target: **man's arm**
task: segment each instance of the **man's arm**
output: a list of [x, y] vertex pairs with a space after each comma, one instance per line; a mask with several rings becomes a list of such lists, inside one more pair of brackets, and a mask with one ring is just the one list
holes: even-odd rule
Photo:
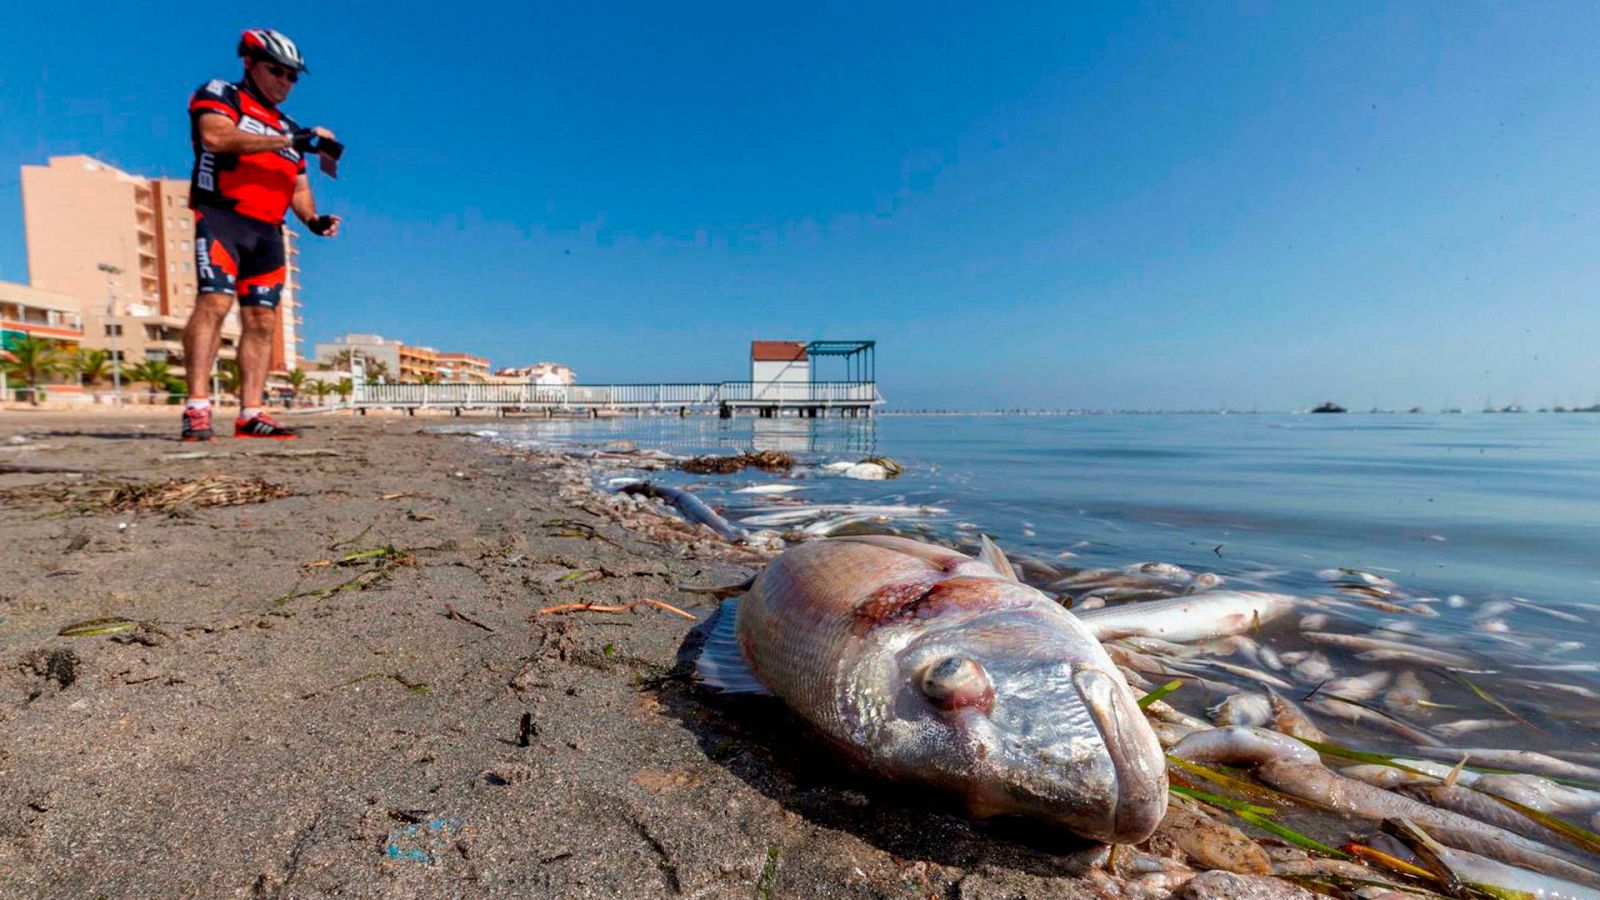
[[277, 134], [260, 135], [244, 132], [225, 115], [218, 113], [201, 113], [198, 122], [201, 144], [205, 150], [215, 153], [246, 154], [281, 150], [293, 145], [293, 136]]
[[310, 184], [309, 178], [304, 172], [297, 177], [294, 193], [291, 200], [291, 207], [295, 214], [312, 232], [325, 237], [332, 237], [338, 234], [341, 219], [337, 216], [319, 216], [316, 211], [314, 196]]

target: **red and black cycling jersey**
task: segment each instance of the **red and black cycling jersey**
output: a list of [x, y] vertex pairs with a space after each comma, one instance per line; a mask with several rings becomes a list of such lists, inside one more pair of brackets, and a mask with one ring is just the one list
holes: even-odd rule
[[191, 139], [195, 155], [190, 194], [190, 206], [226, 209], [275, 225], [281, 224], [293, 197], [297, 179], [307, 169], [303, 156], [292, 148], [247, 154], [215, 153], [203, 149], [198, 122], [203, 115], [216, 114], [228, 117], [241, 130], [251, 134], [292, 134], [299, 125], [258, 95], [247, 82], [229, 83], [218, 78], [201, 86], [190, 99]]

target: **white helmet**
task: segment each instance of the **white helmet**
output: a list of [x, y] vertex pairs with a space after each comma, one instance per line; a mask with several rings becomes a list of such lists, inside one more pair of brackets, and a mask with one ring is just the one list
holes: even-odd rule
[[303, 72], [308, 70], [294, 42], [282, 33], [269, 29], [247, 29], [241, 35], [237, 51], [241, 57], [269, 59], [293, 70]]

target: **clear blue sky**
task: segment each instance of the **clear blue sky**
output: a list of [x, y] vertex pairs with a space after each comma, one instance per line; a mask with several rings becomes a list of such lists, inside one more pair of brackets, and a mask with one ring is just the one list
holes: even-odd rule
[[584, 381], [742, 378], [749, 338], [874, 338], [881, 384], [894, 405], [1296, 409], [1332, 396], [1352, 406], [1594, 402], [1600, 395], [1600, 10], [1593, 3], [1005, 4], [546, 4], [298, 3], [129, 6], [62, 1], [11, 7], [0, 35], [0, 279], [25, 278], [18, 167], [56, 154], [89, 153], [139, 173], [187, 174], [186, 94], [204, 79], [237, 74], [231, 48], [242, 26], [275, 26], [297, 40], [313, 69], [284, 107], [303, 122], [331, 126], [350, 147], [339, 182], [316, 181], [322, 207], [346, 216], [345, 236], [304, 242], [310, 338], [357, 330], [489, 355], [497, 366], [551, 359], [571, 363]]

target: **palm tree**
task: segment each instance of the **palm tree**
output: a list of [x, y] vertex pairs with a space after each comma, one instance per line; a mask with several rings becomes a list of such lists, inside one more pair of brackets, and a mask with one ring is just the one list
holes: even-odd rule
[[291, 395], [290, 400], [291, 404], [295, 403], [298, 399], [307, 377], [306, 373], [301, 368], [297, 367], [285, 374], [284, 380], [288, 385], [291, 391]]
[[358, 351], [353, 348], [346, 348], [336, 352], [329, 357], [326, 361], [334, 368], [340, 370], [347, 371], [351, 370]]
[[439, 382], [439, 375], [435, 372], [425, 372], [418, 376], [417, 383], [423, 385], [427, 385], [434, 384]]
[[240, 390], [240, 374], [237, 359], [227, 359], [218, 361], [216, 368], [217, 372], [216, 378], [219, 390], [226, 394], [237, 396]]
[[371, 385], [380, 383], [389, 379], [391, 374], [385, 362], [367, 357], [365, 369], [365, 383]]
[[38, 383], [52, 374], [65, 370], [67, 364], [54, 343], [38, 338], [29, 336], [11, 343], [0, 356], [0, 369], [10, 378], [16, 379], [28, 386], [31, 405], [39, 405]]
[[339, 394], [342, 402], [347, 400], [353, 391], [354, 384], [350, 377], [344, 377], [334, 387], [335, 392]]
[[326, 405], [326, 398], [335, 391], [334, 386], [326, 381], [318, 379], [311, 381], [308, 390], [313, 396], [317, 398], [319, 405]]
[[80, 348], [71, 361], [72, 367], [81, 378], [84, 384], [92, 389], [111, 377], [112, 367], [112, 358], [110, 350], [98, 349]]
[[161, 359], [147, 359], [137, 364], [125, 368], [122, 374], [132, 382], [146, 382], [149, 386], [152, 403], [156, 393], [164, 391], [168, 380], [172, 373], [168, 362]]

